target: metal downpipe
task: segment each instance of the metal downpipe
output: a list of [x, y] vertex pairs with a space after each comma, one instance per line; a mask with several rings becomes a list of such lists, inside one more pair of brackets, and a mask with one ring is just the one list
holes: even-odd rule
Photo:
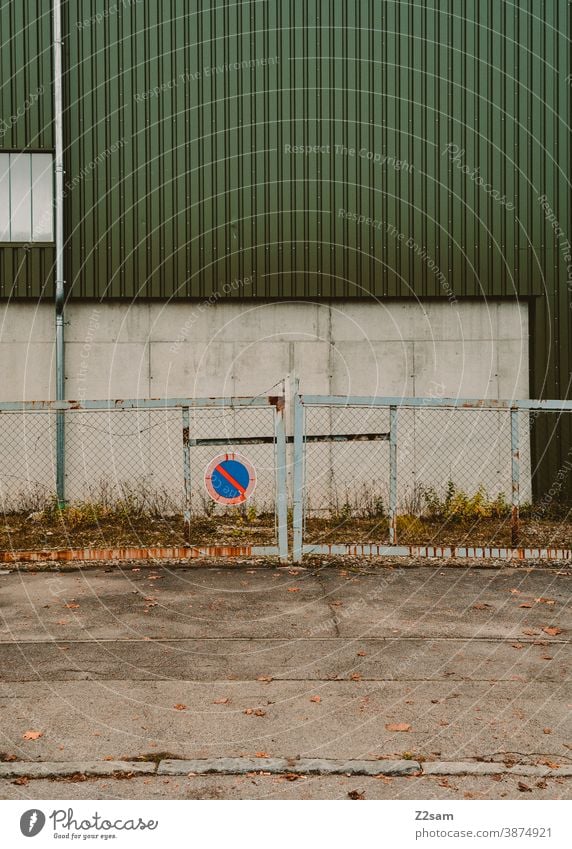
[[[56, 259], [55, 290], [56, 374], [56, 400], [65, 400], [64, 319], [65, 286], [64, 275], [64, 215], [63, 211], [64, 185], [63, 106], [62, 55], [63, 50], [62, 35], [62, 0], [53, 0], [53, 86], [55, 169], [54, 187], [55, 199], [55, 247]], [[65, 507], [65, 412], [58, 410], [56, 414], [56, 491], [59, 508]]]

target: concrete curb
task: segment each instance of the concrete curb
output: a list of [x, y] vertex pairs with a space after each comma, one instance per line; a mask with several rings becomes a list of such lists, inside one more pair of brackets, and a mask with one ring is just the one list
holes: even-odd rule
[[246, 758], [222, 758], [205, 760], [165, 760], [160, 762], [157, 775], [218, 774], [237, 775], [260, 771], [276, 775], [291, 774], [310, 775], [314, 774], [323, 775], [411, 775], [419, 772], [421, 766], [418, 762], [406, 760], [392, 761], [375, 761], [314, 759]]
[[117, 774], [173, 776], [203, 775], [243, 775], [251, 773], [310, 775], [377, 776], [489, 776], [572, 777], [572, 765], [564, 765], [557, 769], [552, 769], [546, 766], [524, 764], [508, 767], [501, 763], [469, 762], [419, 762], [411, 760], [344, 760], [322, 759], [252, 758], [237, 757], [187, 760], [165, 759], [158, 763], [133, 761], [47, 762], [22, 762], [0, 763], [0, 779], [21, 778], [39, 779], [68, 777], [78, 774], [103, 777], [112, 777]]
[[22, 762], [0, 763], [0, 778], [15, 778], [20, 777], [37, 778], [68, 777], [77, 774], [82, 774], [96, 776], [112, 776], [118, 773], [131, 773], [143, 775], [154, 774], [156, 770], [156, 763], [124, 761], [92, 761], [90, 762]]

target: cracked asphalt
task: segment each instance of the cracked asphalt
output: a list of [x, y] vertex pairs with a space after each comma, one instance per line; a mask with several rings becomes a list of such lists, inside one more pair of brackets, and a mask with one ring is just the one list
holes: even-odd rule
[[[562, 566], [477, 569], [466, 567], [364, 565], [330, 565], [308, 569], [243, 565], [227, 568], [119, 566], [70, 572], [15, 572], [0, 575], [0, 757], [28, 761], [61, 761], [231, 757], [400, 758], [446, 761], [492, 760], [514, 764], [572, 763], [570, 648], [572, 568]], [[133, 781], [142, 793], [172, 793], [164, 798], [188, 798], [200, 784], [201, 798], [228, 792], [232, 798], [289, 797], [302, 791], [306, 798], [338, 798], [349, 779], [312, 777], [291, 783], [268, 778], [257, 783], [213, 775], [198, 781], [149, 779], [89, 781], [90, 791], [128, 797]], [[468, 778], [448, 779], [449, 787], [429, 778], [393, 779], [396, 795], [371, 798], [426, 798], [421, 790], [463, 799], [467, 792], [496, 797], [523, 798], [516, 781]], [[569, 778], [533, 783], [534, 798], [568, 798]], [[2, 781], [3, 798], [22, 798], [36, 785], [70, 793], [70, 785], [42, 780], [21, 787]], [[379, 794], [384, 781], [362, 779]], [[36, 739], [23, 739], [28, 730], [42, 734]]]

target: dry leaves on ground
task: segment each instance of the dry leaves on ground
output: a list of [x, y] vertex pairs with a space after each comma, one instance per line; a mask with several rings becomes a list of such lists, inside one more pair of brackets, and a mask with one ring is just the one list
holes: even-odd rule
[[545, 633], [551, 636], [556, 636], [562, 633], [562, 629], [558, 627], [554, 626], [550, 626], [542, 629], [544, 633]]
[[218, 705], [228, 704], [230, 701], [230, 699], [226, 697], [222, 697], [215, 699], [212, 703]]
[[36, 740], [43, 736], [43, 732], [33, 730], [29, 730], [22, 735], [22, 739], [31, 741]]
[[314, 703], [319, 703], [321, 702], [321, 698], [319, 695], [315, 695], [310, 698], [310, 701]]
[[348, 797], [353, 800], [363, 800], [365, 799], [365, 795], [364, 793], [357, 790], [353, 790], [348, 792]]
[[244, 710], [244, 714], [248, 715], [252, 715], [256, 716], [261, 717], [266, 715], [266, 711], [262, 709], [256, 709], [248, 708]]
[[187, 706], [186, 705], [181, 703], [178, 703], [174, 705], [174, 709], [178, 711], [183, 711], [187, 710]]
[[385, 730], [393, 732], [407, 732], [411, 730], [411, 725], [406, 723], [390, 723], [385, 725]]

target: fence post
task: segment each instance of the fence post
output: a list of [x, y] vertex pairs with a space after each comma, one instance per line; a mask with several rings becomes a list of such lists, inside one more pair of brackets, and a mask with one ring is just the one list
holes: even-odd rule
[[389, 539], [391, 545], [395, 545], [397, 542], [397, 450], [398, 412], [397, 406], [390, 406], [390, 475], [389, 498]]
[[510, 412], [511, 420], [511, 471], [512, 493], [511, 528], [511, 539], [513, 547], [519, 545], [519, 516], [520, 494], [520, 460], [519, 437], [519, 422], [518, 409], [512, 408]]
[[285, 427], [285, 386], [283, 396], [277, 403], [275, 408], [276, 464], [276, 489], [278, 532], [278, 544], [280, 561], [284, 563], [288, 561], [288, 503], [287, 480], [286, 436]]
[[191, 474], [190, 451], [190, 412], [189, 407], [182, 407], [182, 414], [183, 457], [184, 492], [185, 496], [184, 520], [187, 525], [187, 538], [189, 543], [191, 542], [190, 537], [191, 506]]
[[304, 408], [299, 395], [299, 385], [296, 380], [295, 391], [293, 396], [294, 404], [294, 451], [293, 498], [293, 560], [297, 563], [302, 561], [303, 534], [304, 504]]

